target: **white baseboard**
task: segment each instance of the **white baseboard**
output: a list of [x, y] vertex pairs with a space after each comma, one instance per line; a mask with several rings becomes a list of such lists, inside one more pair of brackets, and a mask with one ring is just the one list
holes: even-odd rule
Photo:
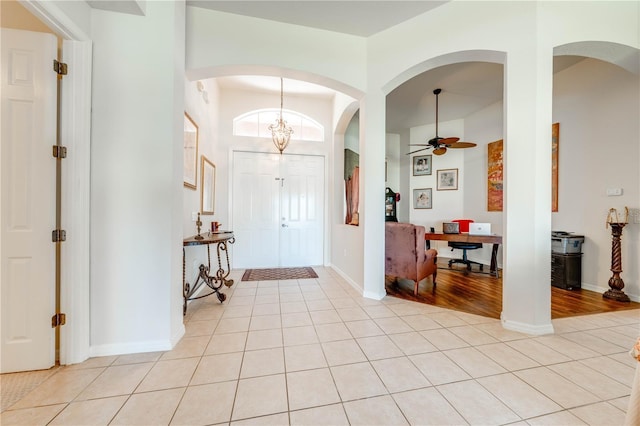
[[360, 286], [347, 275], [339, 268], [334, 265], [330, 264], [328, 266], [336, 272], [349, 284], [357, 291], [362, 294], [365, 291]]
[[168, 340], [159, 340], [155, 341], [138, 342], [126, 343], [120, 343], [110, 344], [91, 346], [89, 349], [89, 356], [94, 357], [129, 354], [149, 352], [166, 351], [171, 350], [174, 345], [172, 341]]
[[554, 334], [554, 329], [551, 323], [543, 325], [536, 326], [529, 324], [513, 321], [508, 320], [501, 318], [502, 327], [508, 330], [524, 333], [530, 335], [539, 335]]
[[172, 349], [176, 346], [179, 341], [183, 338], [186, 332], [184, 321], [171, 339], [171, 345]]
[[375, 300], [381, 300], [386, 296], [386, 292], [382, 293], [371, 292], [369, 291], [364, 291], [363, 293], [363, 297]]
[[384, 291], [384, 288], [382, 293], [366, 291], [362, 288], [339, 268], [333, 265], [328, 265], [336, 272], [356, 290], [361, 293], [363, 297], [372, 299], [377, 300], [382, 300], [386, 295], [386, 291]]

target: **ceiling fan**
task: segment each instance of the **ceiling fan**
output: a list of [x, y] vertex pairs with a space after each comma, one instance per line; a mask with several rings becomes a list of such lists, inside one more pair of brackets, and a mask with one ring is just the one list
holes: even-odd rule
[[438, 136], [438, 95], [443, 91], [439, 88], [433, 91], [436, 97], [436, 136], [428, 141], [426, 144], [410, 144], [410, 146], [420, 146], [424, 147], [406, 154], [409, 155], [428, 149], [433, 148], [433, 154], [438, 155], [442, 155], [446, 153], [448, 148], [452, 148], [456, 149], [461, 148], [468, 148], [475, 147], [476, 143], [466, 142], [458, 142], [459, 138], [455, 137], [443, 138]]

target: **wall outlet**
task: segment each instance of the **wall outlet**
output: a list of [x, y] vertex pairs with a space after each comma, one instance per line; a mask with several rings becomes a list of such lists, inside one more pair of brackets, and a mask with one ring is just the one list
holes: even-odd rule
[[606, 191], [606, 195], [609, 196], [621, 196], [623, 191], [623, 189], [621, 188], [607, 188]]

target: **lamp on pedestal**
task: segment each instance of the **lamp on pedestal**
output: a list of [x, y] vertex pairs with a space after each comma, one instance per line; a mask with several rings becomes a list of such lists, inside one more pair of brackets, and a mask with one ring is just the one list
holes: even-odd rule
[[611, 208], [608, 215], [606, 225], [611, 227], [612, 239], [611, 270], [613, 274], [608, 283], [610, 289], [603, 294], [603, 298], [611, 299], [623, 302], [630, 302], [630, 298], [623, 292], [624, 284], [623, 279], [619, 276], [622, 271], [621, 246], [621, 237], [623, 228], [628, 222], [628, 209], [626, 206], [623, 220], [619, 217], [618, 212], [615, 208]]

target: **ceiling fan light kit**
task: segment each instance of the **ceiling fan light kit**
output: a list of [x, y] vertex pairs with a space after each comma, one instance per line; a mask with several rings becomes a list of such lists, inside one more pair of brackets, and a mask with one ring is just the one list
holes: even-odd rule
[[448, 148], [454, 148], [454, 149], [475, 147], [477, 144], [470, 142], [459, 142], [459, 138], [453, 137], [443, 138], [438, 135], [438, 116], [439, 108], [438, 99], [442, 89], [438, 88], [433, 91], [433, 92], [436, 97], [436, 119], [435, 123], [436, 127], [436, 136], [428, 141], [426, 144], [410, 144], [410, 146], [419, 146], [424, 147], [413, 151], [406, 154], [409, 155], [432, 148], [434, 155], [442, 155], [446, 153]]

